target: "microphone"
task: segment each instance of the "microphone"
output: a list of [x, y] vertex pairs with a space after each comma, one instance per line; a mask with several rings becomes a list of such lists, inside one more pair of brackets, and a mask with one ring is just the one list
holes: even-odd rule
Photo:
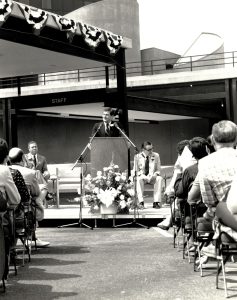
[[97, 135], [97, 134], [103, 124], [103, 122], [101, 123], [100, 124], [93, 135], [92, 139], [93, 138]]
[[117, 123], [118, 122], [113, 122], [113, 124], [112, 122], [110, 126], [112, 127], [116, 127], [118, 130], [119, 127]]

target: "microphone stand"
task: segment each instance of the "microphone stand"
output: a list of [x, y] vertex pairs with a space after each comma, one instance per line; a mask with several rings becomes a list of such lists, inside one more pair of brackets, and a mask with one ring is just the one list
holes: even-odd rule
[[58, 228], [69, 227], [74, 226], [78, 226], [80, 227], [85, 226], [86, 228], [90, 228], [92, 231], [93, 229], [94, 228], [82, 222], [83, 218], [82, 217], [82, 207], [83, 189], [83, 170], [82, 166], [83, 160], [83, 156], [87, 149], [87, 148], [90, 149], [90, 146], [92, 141], [96, 135], [102, 125], [100, 125], [94, 134], [90, 139], [88, 144], [87, 144], [78, 158], [74, 164], [72, 168], [72, 170], [74, 169], [76, 165], [80, 162], [81, 163], [80, 178], [80, 191], [79, 204], [80, 206], [79, 211], [79, 215], [78, 222], [64, 225], [58, 226]]
[[124, 223], [126, 224], [115, 225], [112, 227], [120, 227], [130, 225], [137, 225], [141, 227], [149, 229], [149, 226], [146, 226], [138, 222], [137, 221], [137, 217], [138, 211], [137, 213], [138, 208], [137, 187], [137, 161], [138, 149], [136, 146], [118, 125], [117, 123], [114, 123], [114, 125], [125, 138], [133, 147], [134, 148], [136, 153], [134, 157], [134, 195], [133, 214], [133, 218], [132, 222]]

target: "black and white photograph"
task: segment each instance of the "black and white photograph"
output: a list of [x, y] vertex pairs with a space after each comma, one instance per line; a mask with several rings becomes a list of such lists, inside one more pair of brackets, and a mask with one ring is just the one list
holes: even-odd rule
[[206, 300], [237, 299], [237, 72], [237, 31], [236, 20], [237, 2], [232, 0], [76, 0], [0, 0], [0, 300], [52, 300], [57, 299], [80, 300]]

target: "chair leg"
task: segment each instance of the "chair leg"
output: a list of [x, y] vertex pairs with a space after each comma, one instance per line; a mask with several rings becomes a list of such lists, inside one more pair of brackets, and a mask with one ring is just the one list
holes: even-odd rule
[[7, 292], [6, 291], [5, 279], [3, 277], [2, 280], [3, 293]]
[[226, 278], [225, 269], [225, 265], [223, 259], [221, 261], [222, 269], [223, 277], [225, 292], [225, 297], [228, 298], [227, 285]]

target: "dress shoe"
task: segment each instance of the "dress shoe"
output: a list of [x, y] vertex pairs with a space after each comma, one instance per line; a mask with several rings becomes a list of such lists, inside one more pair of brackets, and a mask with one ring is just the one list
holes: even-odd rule
[[153, 202], [153, 208], [158, 209], [162, 208], [161, 207], [159, 203], [157, 202]]
[[[45, 248], [49, 246], [50, 244], [49, 242], [41, 240], [37, 238], [36, 241], [36, 247], [39, 248]], [[31, 242], [31, 247], [35, 247], [35, 242], [33, 239]]]
[[48, 192], [45, 198], [47, 201], [53, 200], [53, 195], [52, 194]]
[[145, 209], [144, 205], [144, 201], [142, 201], [141, 203], [140, 201], [138, 208], [141, 209]]
[[166, 226], [161, 224], [157, 224], [157, 227], [163, 230], [169, 231], [167, 230], [169, 230], [169, 226]]

